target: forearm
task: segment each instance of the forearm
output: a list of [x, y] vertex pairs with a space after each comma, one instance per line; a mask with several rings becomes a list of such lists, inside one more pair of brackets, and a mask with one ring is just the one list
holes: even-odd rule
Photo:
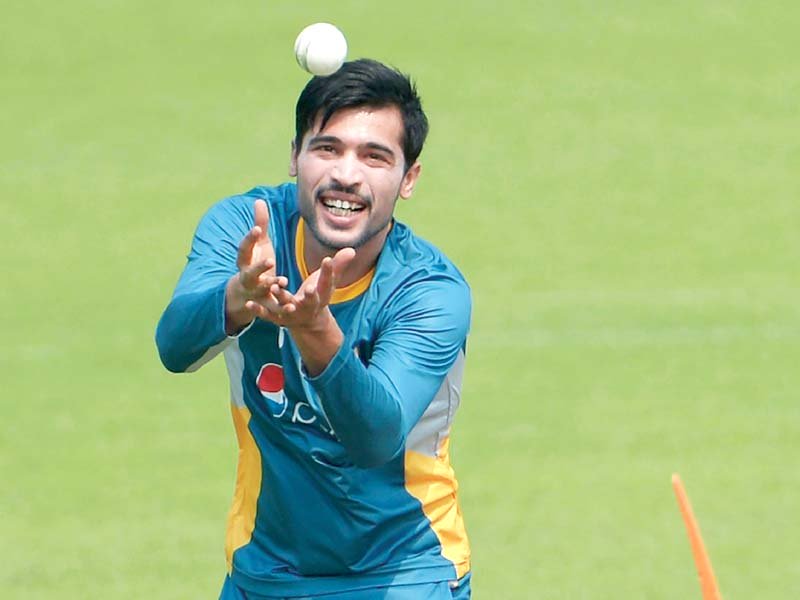
[[[405, 440], [402, 409], [399, 401], [381, 382], [372, 375], [345, 343], [342, 336], [336, 350], [318, 375], [309, 377], [309, 381], [319, 397], [326, 415], [338, 438], [355, 464], [363, 468], [375, 467], [386, 463], [397, 454]], [[321, 355], [331, 351], [327, 345]]]
[[156, 342], [162, 362], [167, 369], [174, 372], [183, 372], [189, 370], [202, 359], [208, 350], [226, 339], [224, 311], [225, 284], [175, 296], [165, 310], [158, 324], [156, 332]]

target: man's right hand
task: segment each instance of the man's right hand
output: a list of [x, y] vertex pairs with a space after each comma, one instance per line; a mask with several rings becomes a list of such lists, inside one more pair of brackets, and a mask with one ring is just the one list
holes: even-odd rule
[[249, 301], [270, 310], [275, 310], [279, 305], [269, 289], [274, 285], [284, 288], [289, 284], [286, 277], [276, 276], [276, 262], [274, 249], [268, 233], [269, 221], [269, 212], [266, 204], [262, 199], [254, 202], [255, 225], [242, 240], [239, 246], [237, 260], [238, 273], [228, 281], [225, 296], [225, 327], [227, 335], [235, 335], [251, 322], [260, 312], [246, 306]]

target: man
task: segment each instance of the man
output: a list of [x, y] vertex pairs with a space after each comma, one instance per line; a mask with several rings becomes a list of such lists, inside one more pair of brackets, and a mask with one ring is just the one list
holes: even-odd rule
[[233, 418], [239, 445], [239, 460], [233, 504], [229, 514], [226, 541], [228, 572], [220, 598], [431, 599], [470, 598], [470, 554], [448, 453], [450, 428], [459, 400], [471, 302], [467, 283], [447, 258], [392, 217], [397, 198], [410, 198], [420, 173], [419, 156], [429, 127], [414, 87], [407, 77], [371, 59], [348, 62], [331, 77], [313, 77], [299, 96], [289, 172], [298, 182], [256, 189], [218, 202], [200, 221], [185, 269], [158, 326], [156, 340], [163, 363], [172, 372], [192, 371], [223, 351], [230, 377]]

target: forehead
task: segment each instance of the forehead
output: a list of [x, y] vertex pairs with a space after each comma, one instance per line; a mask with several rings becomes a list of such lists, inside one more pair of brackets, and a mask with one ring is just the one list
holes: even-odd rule
[[336, 111], [325, 125], [324, 129], [320, 129], [322, 114], [318, 114], [312, 128], [306, 135], [306, 140], [322, 135], [336, 137], [349, 144], [378, 143], [400, 150], [404, 133], [402, 117], [399, 109], [395, 106], [375, 107], [362, 106], [346, 108]]

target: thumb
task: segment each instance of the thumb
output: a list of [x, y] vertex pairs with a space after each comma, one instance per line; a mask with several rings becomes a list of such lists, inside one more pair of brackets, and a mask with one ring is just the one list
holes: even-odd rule
[[348, 247], [339, 250], [334, 256], [332, 260], [333, 262], [333, 278], [335, 282], [340, 278], [342, 274], [352, 262], [357, 252], [352, 248]]
[[265, 236], [268, 240], [269, 213], [265, 200], [259, 199], [254, 202], [254, 207], [255, 225], [261, 229], [262, 235], [261, 234], [262, 240]]

